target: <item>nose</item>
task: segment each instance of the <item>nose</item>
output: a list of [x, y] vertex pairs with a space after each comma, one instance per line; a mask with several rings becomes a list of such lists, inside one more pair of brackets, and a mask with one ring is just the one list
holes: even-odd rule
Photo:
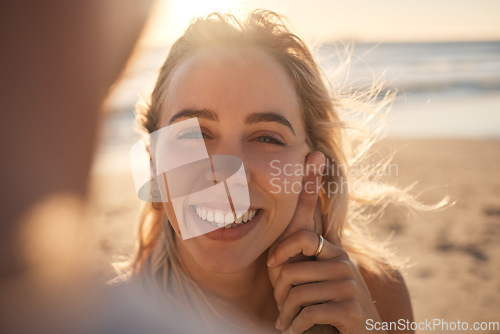
[[[224, 181], [232, 176], [231, 181], [247, 185], [250, 181], [248, 169], [245, 163], [245, 156], [238, 141], [234, 139], [226, 139], [224, 140], [218, 140], [217, 143], [213, 143], [210, 147], [207, 144], [207, 149], [210, 159], [211, 170], [205, 170], [205, 178], [209, 181], [213, 181], [214, 183], [218, 183]], [[245, 174], [237, 173], [241, 167], [245, 172]], [[238, 180], [238, 178], [242, 178], [244, 174], [247, 180]]]
[[249, 181], [249, 174], [247, 169], [244, 164], [243, 160], [239, 157], [232, 155], [210, 155], [210, 169], [205, 171], [205, 177], [207, 181], [213, 181], [215, 185], [215, 183], [223, 182], [230, 178], [232, 184], [246, 185]]

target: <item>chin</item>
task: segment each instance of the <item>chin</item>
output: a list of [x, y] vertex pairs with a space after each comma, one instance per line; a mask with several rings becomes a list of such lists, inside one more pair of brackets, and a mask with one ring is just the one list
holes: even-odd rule
[[195, 257], [196, 261], [201, 268], [209, 272], [221, 274], [234, 274], [245, 271], [249, 267], [255, 262], [257, 257], [252, 259], [248, 256], [240, 256], [236, 254], [228, 254], [225, 252], [222, 254], [218, 252], [207, 252], [204, 248], [199, 252], [202, 253], [200, 257]]

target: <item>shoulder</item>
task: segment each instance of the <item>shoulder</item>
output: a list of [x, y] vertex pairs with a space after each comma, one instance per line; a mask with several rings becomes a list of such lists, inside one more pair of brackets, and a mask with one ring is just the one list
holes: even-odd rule
[[381, 320], [385, 322], [396, 322], [400, 319], [403, 319], [413, 321], [413, 313], [409, 293], [403, 277], [398, 270], [393, 270], [390, 277], [386, 277], [383, 275], [377, 275], [367, 271], [360, 267], [360, 271], [370, 292], [371, 296], [374, 301]]

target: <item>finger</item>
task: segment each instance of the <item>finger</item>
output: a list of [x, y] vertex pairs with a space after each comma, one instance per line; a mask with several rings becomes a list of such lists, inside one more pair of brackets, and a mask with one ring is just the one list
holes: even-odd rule
[[297, 334], [302, 333], [316, 324], [331, 325], [337, 327], [340, 332], [342, 333], [346, 323], [352, 320], [351, 318], [352, 314], [359, 314], [359, 312], [355, 309], [360, 307], [355, 300], [347, 300], [349, 301], [337, 302], [333, 302], [313, 305], [303, 308], [301, 311], [293, 321], [291, 325], [284, 333], [292, 333]]
[[317, 261], [308, 261], [286, 264], [283, 267], [275, 283], [274, 290], [275, 299], [279, 308], [281, 308], [292, 289], [297, 286], [313, 282], [350, 280], [354, 277], [350, 261], [337, 259], [339, 260]]
[[305, 284], [293, 287], [287, 297], [282, 307], [277, 323], [277, 328], [282, 330], [287, 328], [291, 325], [293, 320], [300, 312], [302, 308], [312, 305], [328, 302], [337, 302], [342, 300], [345, 298], [350, 298], [357, 293], [357, 288], [354, 280], [342, 280], [340, 281], [328, 281]]
[[[307, 230], [299, 230], [278, 243], [274, 249], [269, 253], [267, 265], [270, 267], [278, 266], [285, 262], [290, 258], [295, 256], [301, 253], [306, 256], [313, 256], [317, 251], [320, 241], [319, 236], [314, 232]], [[345, 250], [330, 243], [328, 240], [324, 239], [322, 251], [320, 253], [315, 259], [320, 260], [335, 258], [349, 258]]]
[[302, 184], [302, 188], [294, 215], [288, 227], [283, 234], [282, 237], [283, 238], [301, 229], [314, 229], [314, 215], [316, 207], [320, 186], [321, 188], [322, 173], [325, 166], [325, 155], [317, 150], [308, 154], [305, 163], [305, 174]]
[[[277, 242], [272, 245], [268, 252], [268, 259], [270, 260], [274, 250], [281, 240], [301, 229], [313, 230], [320, 234], [323, 233], [323, 226], [321, 216], [321, 210], [317, 205], [319, 189], [321, 185], [322, 175], [325, 165], [325, 157], [319, 150], [308, 154], [306, 158], [305, 168], [306, 174], [303, 180], [303, 186], [300, 194], [295, 212], [289, 225], [280, 237]], [[279, 268], [269, 268], [269, 275], [272, 285], [279, 274]], [[298, 255], [295, 259], [289, 261], [298, 261], [305, 260]]]

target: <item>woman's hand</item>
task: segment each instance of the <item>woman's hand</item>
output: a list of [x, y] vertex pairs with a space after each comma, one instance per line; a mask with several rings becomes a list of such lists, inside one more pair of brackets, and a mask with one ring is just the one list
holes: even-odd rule
[[[319, 185], [321, 181], [321, 171], [317, 168], [315, 174], [304, 176], [304, 184], [309, 183], [309, 187], [303, 187], [294, 217], [284, 234], [269, 251], [268, 263], [270, 279], [274, 287], [274, 294], [280, 314], [275, 326], [285, 333], [302, 333], [313, 327], [324, 331], [326, 326], [314, 326], [319, 324], [329, 325], [332, 333], [337, 329], [342, 334], [351, 333], [355, 334], [366, 333], [366, 319], [381, 321], [364, 280], [356, 266], [351, 261], [348, 255], [342, 247], [339, 239], [329, 241], [325, 239], [322, 251], [315, 259], [310, 259], [316, 252], [319, 245], [318, 233], [322, 233], [322, 220], [318, 229], [317, 201]], [[307, 156], [308, 163], [324, 164], [324, 156], [318, 152], [313, 152]], [[302, 258], [298, 262], [296, 256], [301, 254]], [[311, 182], [316, 186], [310, 188]]]

